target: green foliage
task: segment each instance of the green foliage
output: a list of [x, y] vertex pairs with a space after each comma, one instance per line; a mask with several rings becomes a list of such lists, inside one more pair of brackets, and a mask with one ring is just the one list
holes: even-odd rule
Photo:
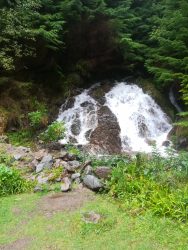
[[24, 130], [20, 130], [15, 132], [11, 132], [7, 133], [10, 143], [17, 146], [32, 146], [33, 144], [34, 134], [33, 136], [33, 131], [32, 131], [29, 129], [22, 129]]
[[22, 177], [18, 171], [12, 168], [6, 167], [6, 165], [2, 164], [0, 164], [0, 196], [4, 196], [14, 194], [22, 193], [27, 191], [31, 189], [32, 185]]
[[46, 110], [42, 111], [38, 111], [30, 112], [28, 115], [30, 123], [30, 126], [35, 129], [38, 129], [42, 127], [47, 125], [48, 121], [47, 112]]
[[113, 170], [111, 180], [106, 184], [109, 189], [109, 194], [119, 199], [123, 202], [126, 209], [132, 213], [139, 214], [148, 210], [152, 211], [155, 215], [165, 216], [182, 221], [187, 221], [188, 207], [188, 187], [187, 183], [188, 177], [188, 154], [183, 154], [178, 157], [174, 157], [173, 155], [166, 159], [161, 158], [157, 153], [151, 159], [137, 154], [136, 160], [132, 160], [128, 163], [117, 163], [117, 166]]
[[61, 122], [56, 121], [54, 122], [50, 125], [48, 126], [47, 130], [42, 133], [41, 132], [40, 138], [46, 142], [51, 142], [59, 140], [64, 138], [65, 128], [63, 123]]

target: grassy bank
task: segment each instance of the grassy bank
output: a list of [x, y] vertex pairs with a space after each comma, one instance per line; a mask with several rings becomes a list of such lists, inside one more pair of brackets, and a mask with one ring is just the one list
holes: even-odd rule
[[[6, 198], [2, 198], [0, 202], [0, 248], [7, 246], [5, 249], [16, 249], [10, 247], [14, 247], [20, 244], [23, 248], [19, 249], [62, 249], [114, 249], [187, 249], [188, 241], [187, 237], [188, 227], [184, 224], [180, 224], [169, 219], [165, 218], [159, 218], [154, 216], [149, 213], [135, 217], [129, 215], [120, 208], [120, 204], [104, 197], [96, 196], [94, 201], [89, 201], [80, 209], [70, 212], [56, 211], [50, 215], [38, 206], [44, 197], [37, 194], [26, 194], [22, 195], [12, 196]], [[102, 215], [101, 221], [97, 224], [93, 224], [87, 223], [82, 220], [83, 212], [94, 211]]]

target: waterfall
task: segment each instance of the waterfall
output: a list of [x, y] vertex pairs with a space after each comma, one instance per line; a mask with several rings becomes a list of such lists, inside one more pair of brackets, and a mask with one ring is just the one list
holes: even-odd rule
[[[73, 142], [82, 145], [90, 143], [90, 137], [95, 131], [98, 125], [99, 116], [98, 116], [100, 107], [103, 106], [107, 107], [112, 114], [117, 122], [117, 127], [120, 127], [120, 132], [119, 136], [121, 140], [121, 145], [122, 151], [151, 152], [154, 142], [158, 149], [161, 149], [163, 143], [166, 139], [168, 134], [172, 127], [168, 117], [149, 95], [143, 92], [141, 88], [134, 84], [128, 84], [124, 82], [120, 82], [113, 85], [104, 95], [104, 103], [101, 104], [98, 99], [93, 97], [90, 93], [96, 88], [85, 90], [80, 94], [76, 96], [73, 106], [69, 109], [60, 111], [58, 121], [62, 121], [65, 123], [66, 131], [66, 135], [63, 143]], [[105, 127], [106, 132], [108, 137], [111, 129], [110, 127], [109, 130]], [[101, 147], [104, 142], [101, 138]], [[101, 135], [104, 134], [105, 131], [101, 131]], [[111, 117], [104, 114], [104, 117]], [[101, 86], [97, 85], [99, 89]]]
[[169, 93], [169, 98], [172, 104], [176, 109], [179, 113], [183, 111], [176, 101], [173, 90], [172, 86]]

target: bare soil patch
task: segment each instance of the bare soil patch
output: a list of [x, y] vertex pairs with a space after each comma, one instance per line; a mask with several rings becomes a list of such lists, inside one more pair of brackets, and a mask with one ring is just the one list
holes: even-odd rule
[[8, 244], [4, 246], [0, 246], [0, 250], [24, 250], [28, 248], [26, 247], [30, 244], [31, 240], [30, 238], [21, 238], [23, 239], [19, 239], [10, 244]]
[[95, 199], [95, 194], [91, 191], [85, 188], [80, 188], [67, 193], [64, 193], [50, 194], [44, 197], [39, 203], [39, 205], [40, 211], [46, 214], [49, 214], [54, 213], [59, 211], [63, 211], [70, 212], [74, 211], [80, 208], [86, 203]]

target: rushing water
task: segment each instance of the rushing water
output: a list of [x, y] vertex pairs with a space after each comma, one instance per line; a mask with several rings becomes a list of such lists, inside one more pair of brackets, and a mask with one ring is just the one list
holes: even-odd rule
[[[156, 143], [156, 147], [161, 150], [162, 144], [166, 139], [168, 134], [172, 127], [167, 116], [149, 95], [144, 93], [142, 89], [136, 85], [132, 84], [127, 84], [122, 82], [114, 85], [114, 86], [110, 91], [105, 94], [105, 104], [111, 110], [116, 117], [121, 130], [120, 135], [122, 147], [122, 151], [134, 151], [151, 152], [153, 143]], [[76, 143], [83, 145], [84, 144], [88, 144], [91, 133], [97, 128], [98, 122], [97, 112], [101, 104], [100, 104], [89, 95], [89, 90], [85, 90], [81, 94], [76, 96], [73, 107], [59, 113], [58, 121], [64, 121], [67, 132], [64, 143], [72, 140]]]

